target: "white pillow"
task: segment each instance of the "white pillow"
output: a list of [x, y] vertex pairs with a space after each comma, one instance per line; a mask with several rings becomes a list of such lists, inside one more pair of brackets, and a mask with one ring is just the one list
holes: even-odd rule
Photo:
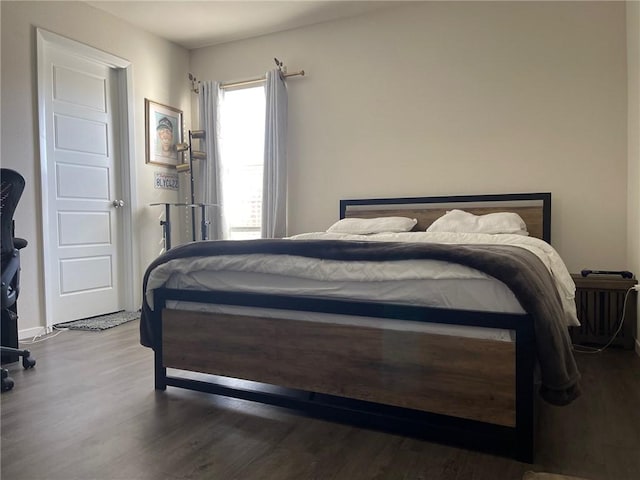
[[519, 215], [513, 212], [499, 212], [482, 215], [476, 215], [458, 209], [449, 211], [435, 221], [427, 228], [426, 232], [445, 232], [468, 233], [507, 234], [513, 234], [528, 235], [525, 222]]
[[345, 218], [340, 220], [327, 229], [327, 232], [332, 233], [359, 234], [370, 234], [386, 232], [409, 232], [417, 223], [417, 219], [413, 218], [399, 217], [380, 217], [376, 218]]

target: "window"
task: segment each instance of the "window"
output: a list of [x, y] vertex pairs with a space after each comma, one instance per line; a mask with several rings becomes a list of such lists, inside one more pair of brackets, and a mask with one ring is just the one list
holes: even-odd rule
[[265, 92], [263, 86], [224, 91], [220, 105], [219, 127], [220, 131], [220, 155], [223, 214], [225, 227], [224, 238], [231, 239], [246, 239], [257, 238], [261, 236], [265, 116]]

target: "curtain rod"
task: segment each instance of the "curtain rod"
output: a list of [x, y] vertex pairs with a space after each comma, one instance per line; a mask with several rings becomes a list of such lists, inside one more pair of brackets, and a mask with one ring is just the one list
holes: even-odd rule
[[[266, 76], [262, 76], [257, 78], [241, 81], [221, 83], [219, 88], [224, 89], [231, 88], [250, 85], [260, 83], [266, 80]], [[295, 76], [305, 76], [305, 70], [301, 70], [297, 72], [287, 73], [283, 73], [284, 78]]]
[[[266, 81], [266, 76], [262, 76], [255, 78], [241, 81], [221, 83], [219, 88], [224, 89], [246, 86], [260, 83]], [[198, 82], [190, 73], [188, 78], [192, 81], [192, 86], [191, 90], [198, 95], [199, 91]], [[300, 70], [300, 71], [289, 73], [282, 73], [285, 78], [289, 77], [298, 76], [305, 76], [305, 70]]]

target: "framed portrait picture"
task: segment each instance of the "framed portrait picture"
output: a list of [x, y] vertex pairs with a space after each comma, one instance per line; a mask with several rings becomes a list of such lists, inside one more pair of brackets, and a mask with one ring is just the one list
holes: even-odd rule
[[183, 142], [183, 112], [175, 108], [155, 102], [145, 98], [145, 127], [146, 149], [146, 163], [161, 165], [175, 168], [181, 161], [181, 154], [176, 149], [176, 144]]

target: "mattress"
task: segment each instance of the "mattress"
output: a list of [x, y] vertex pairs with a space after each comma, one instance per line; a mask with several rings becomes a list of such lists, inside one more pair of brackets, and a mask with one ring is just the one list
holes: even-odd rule
[[[249, 254], [182, 258], [171, 260], [155, 268], [149, 278], [146, 294], [147, 302], [153, 307], [152, 290], [163, 285], [177, 289], [234, 291], [363, 300], [443, 308], [508, 313], [524, 313], [522, 306], [504, 283], [478, 270], [463, 265], [434, 260], [404, 260], [391, 262], [357, 261], [347, 262], [289, 255]], [[418, 232], [366, 235], [329, 234], [321, 232], [293, 236], [292, 240], [325, 239], [329, 240], [415, 242], [474, 244], [498, 244], [518, 246], [534, 253], [548, 269], [555, 283], [563, 308], [566, 325], [578, 325], [574, 302], [575, 286], [566, 267], [557, 253], [550, 245], [539, 239], [517, 235], [450, 234]]]
[[[214, 290], [298, 296], [309, 296], [333, 299], [350, 299], [422, 306], [507, 313], [525, 313], [515, 296], [503, 283], [472, 269], [467, 272], [453, 264], [450, 273], [446, 264], [433, 266], [431, 261], [396, 262], [392, 267], [376, 262], [352, 262], [346, 271], [337, 271], [346, 267], [340, 262], [318, 261], [314, 259], [288, 257], [284, 259], [267, 255], [246, 255], [233, 257], [232, 261], [239, 263], [243, 271], [223, 269], [228, 260], [225, 256], [207, 263], [206, 270], [196, 265], [199, 261], [177, 262], [166, 267], [173, 271], [164, 283], [169, 288], [193, 290]], [[255, 270], [259, 261], [261, 269], [278, 268], [288, 260], [297, 266], [290, 274], [273, 274]], [[311, 278], [313, 268], [329, 271], [318, 276], [327, 278]], [[416, 276], [404, 274], [415, 268]], [[435, 270], [440, 272], [432, 278]]]
[[[417, 261], [395, 262], [391, 266], [375, 262], [358, 262], [346, 269], [342, 262], [320, 261], [306, 258], [263, 255], [244, 255], [204, 260], [200, 259], [180, 260], [165, 267], [170, 273], [163, 285], [170, 288], [193, 290], [213, 290], [370, 301], [374, 297], [378, 302], [493, 312], [524, 314], [523, 308], [510, 290], [502, 283], [478, 271], [457, 265], [434, 261]], [[511, 330], [429, 324], [400, 320], [387, 320], [376, 318], [244, 307], [235, 307], [185, 302], [168, 302], [167, 307], [186, 310], [300, 320], [355, 325], [366, 325], [388, 329], [407, 330], [513, 342], [514, 336]], [[273, 271], [296, 271], [299, 275], [263, 273]], [[419, 278], [425, 275], [421, 271], [437, 278]], [[234, 266], [242, 271], [224, 270]], [[317, 278], [302, 278], [301, 273]]]

